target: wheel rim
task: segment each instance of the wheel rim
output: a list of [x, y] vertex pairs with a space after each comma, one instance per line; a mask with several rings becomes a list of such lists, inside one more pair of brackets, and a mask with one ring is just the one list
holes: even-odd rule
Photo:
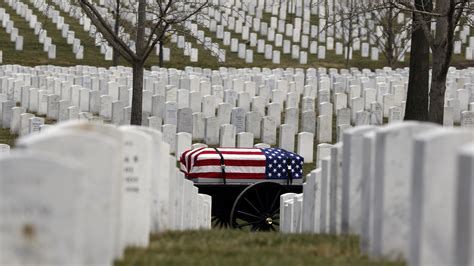
[[280, 208], [279, 203], [279, 198], [282, 192], [282, 186], [279, 184], [274, 182], [264, 181], [247, 187], [237, 198], [233, 206], [230, 219], [232, 227], [244, 230], [257, 231], [277, 231], [279, 224], [279, 212]]

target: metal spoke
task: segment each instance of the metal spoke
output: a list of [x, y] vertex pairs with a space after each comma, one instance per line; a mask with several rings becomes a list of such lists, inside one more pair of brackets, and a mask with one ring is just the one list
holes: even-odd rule
[[279, 208], [277, 209], [275, 211], [274, 210], [272, 214], [271, 212], [271, 215], [272, 217], [276, 215], [280, 216], [279, 215], [280, 208]]
[[[274, 207], [277, 200], [278, 199], [280, 198], [280, 194], [281, 190], [280, 188], [276, 194], [276, 197], [274, 198], [271, 206], [269, 210], [267, 211], [270, 213]], [[279, 208], [278, 209], [279, 211]]]
[[253, 221], [255, 222], [250, 222], [243, 224], [238, 225], [239, 228], [245, 227], [246, 226], [253, 225], [260, 222], [261, 221]]
[[250, 217], [252, 217], [260, 220], [263, 218], [243, 211], [239, 210], [237, 212], [241, 214], [246, 215]]
[[264, 207], [260, 198], [260, 196], [258, 192], [258, 190], [254, 190], [255, 194], [256, 194], [257, 200], [261, 208], [260, 212], [261, 212], [263, 211], [265, 207]]
[[261, 214], [261, 211], [256, 208], [245, 196], [244, 199], [256, 212], [256, 213]]
[[225, 219], [221, 219], [221, 217], [217, 216], [212, 216], [211, 221], [213, 227], [218, 228], [225, 228], [229, 227], [230, 223]]

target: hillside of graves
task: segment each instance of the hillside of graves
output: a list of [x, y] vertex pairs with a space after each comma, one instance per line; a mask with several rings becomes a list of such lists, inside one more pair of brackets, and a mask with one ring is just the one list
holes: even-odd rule
[[[382, 46], [383, 26], [377, 24], [374, 14], [365, 16], [367, 28], [354, 23], [354, 32], [359, 32], [350, 43], [350, 48], [346, 45], [344, 25], [333, 22], [321, 9], [306, 7], [304, 12], [299, 9], [286, 12], [286, 8], [273, 4], [263, 7], [242, 1], [234, 6], [219, 6], [205, 9], [199, 18], [186, 21], [187, 34], [173, 34], [164, 45], [163, 56], [163, 67], [182, 69], [186, 66], [190, 66], [215, 69], [221, 66], [230, 67], [246, 67], [250, 64], [255, 67], [320, 67], [347, 68], [351, 67], [375, 69], [384, 67], [387, 63]], [[68, 66], [85, 65], [104, 67], [112, 66], [113, 49], [97, 32], [91, 21], [75, 6], [70, 5], [68, 1], [2, 0], [0, 11], [0, 64], [19, 64], [27, 66], [46, 65]], [[457, 40], [454, 47], [453, 66], [464, 68], [473, 65], [474, 29], [462, 23], [455, 32]], [[409, 60], [409, 43], [404, 39], [409, 33], [402, 31], [397, 34], [396, 50], [394, 67], [407, 67]], [[144, 64], [148, 68], [159, 63], [158, 47]], [[399, 27], [410, 21], [410, 16], [399, 12], [396, 22]], [[99, 1], [104, 16], [109, 16], [112, 11], [107, 1]], [[118, 60], [119, 65], [130, 66], [125, 60]], [[125, 23], [132, 23], [133, 19], [125, 17]], [[131, 34], [123, 26], [124, 35]], [[131, 48], [135, 44], [130, 40]]]

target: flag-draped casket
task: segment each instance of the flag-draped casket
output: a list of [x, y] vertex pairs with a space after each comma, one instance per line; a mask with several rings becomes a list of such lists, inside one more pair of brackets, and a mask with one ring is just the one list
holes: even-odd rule
[[304, 158], [296, 154], [282, 149], [274, 148], [266, 148], [262, 149], [254, 148], [199, 148], [186, 151], [180, 156], [180, 169], [185, 175], [189, 179], [197, 183], [228, 183], [232, 184], [253, 183], [265, 180], [269, 180], [285, 184], [302, 184]]

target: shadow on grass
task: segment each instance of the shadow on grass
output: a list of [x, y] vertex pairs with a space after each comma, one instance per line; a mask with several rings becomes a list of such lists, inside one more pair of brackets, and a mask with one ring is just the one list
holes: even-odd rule
[[235, 230], [212, 230], [208, 231], [197, 231], [171, 232], [151, 237], [151, 242], [148, 248], [127, 248], [124, 259], [114, 264], [118, 266], [125, 265], [224, 265], [228, 266], [239, 265], [371, 265], [404, 265], [404, 262], [371, 261], [365, 256], [361, 255], [359, 251], [358, 238], [353, 236], [338, 236], [301, 234], [295, 235], [276, 233], [251, 233]]

